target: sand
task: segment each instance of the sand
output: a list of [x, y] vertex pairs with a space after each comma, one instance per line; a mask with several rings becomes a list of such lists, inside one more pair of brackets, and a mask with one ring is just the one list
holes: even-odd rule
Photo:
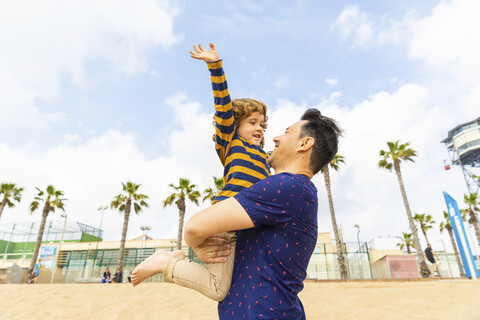
[[[145, 283], [133, 289], [128, 283], [121, 284], [72, 284], [0, 285], [0, 319], [166, 319], [170, 320], [203, 319], [218, 319], [216, 303], [195, 292], [172, 284], [158, 283]], [[300, 296], [306, 311], [307, 319], [438, 319], [480, 319], [480, 281], [462, 280], [444, 280], [439, 281], [389, 282], [306, 282], [305, 287]]]

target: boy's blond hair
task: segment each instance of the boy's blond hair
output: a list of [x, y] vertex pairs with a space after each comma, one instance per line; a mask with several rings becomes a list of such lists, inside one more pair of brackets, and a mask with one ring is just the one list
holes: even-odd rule
[[[263, 127], [264, 131], [267, 127], [267, 122], [268, 118], [266, 114], [267, 112], [267, 106], [262, 102], [257, 100], [246, 98], [241, 99], [236, 99], [232, 100], [232, 108], [234, 115], [235, 123], [235, 127], [238, 128], [241, 120], [242, 120], [250, 116], [253, 112], [258, 112], [264, 116], [264, 122]], [[259, 146], [262, 148], [264, 147], [264, 138], [263, 136]], [[212, 140], [216, 141], [215, 134]], [[215, 121], [212, 123], [215, 125]]]

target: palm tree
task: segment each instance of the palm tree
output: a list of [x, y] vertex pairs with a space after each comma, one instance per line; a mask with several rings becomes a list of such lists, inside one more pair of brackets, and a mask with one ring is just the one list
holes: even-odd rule
[[44, 231], [47, 218], [50, 212], [55, 212], [56, 209], [61, 209], [59, 210], [65, 211], [64, 207], [64, 203], [67, 199], [63, 198], [65, 192], [55, 189], [54, 185], [48, 185], [45, 192], [42, 190], [36, 187], [38, 191], [37, 195], [34, 198], [30, 205], [30, 212], [32, 213], [38, 209], [42, 201], [44, 204], [42, 212], [42, 219], [40, 225], [35, 248], [30, 264], [27, 274], [27, 281], [32, 279], [32, 271], [34, 270], [37, 260], [42, 241]]
[[164, 201], [164, 207], [172, 205], [174, 201], [179, 211], [179, 222], [177, 240], [177, 250], [180, 250], [182, 245], [182, 237], [184, 221], [185, 214], [186, 208], [186, 198], [198, 206], [198, 200], [201, 196], [199, 191], [195, 190], [198, 187], [194, 184], [190, 184], [190, 179], [180, 178], [178, 187], [172, 184], [169, 184], [169, 187], [173, 188], [176, 192], [168, 196]]
[[410, 148], [408, 142], [404, 144], [399, 144], [399, 140], [395, 142], [387, 142], [388, 147], [388, 151], [382, 150], [380, 152], [380, 157], [382, 157], [378, 164], [378, 167], [391, 171], [393, 167], [396, 173], [400, 189], [406, 210], [410, 229], [412, 233], [413, 240], [417, 253], [417, 258], [419, 262], [421, 275], [425, 278], [430, 276], [431, 272], [426, 264], [422, 249], [421, 248], [416, 227], [412, 216], [402, 178], [400, 165], [401, 161], [409, 161], [414, 162], [413, 157], [417, 156], [416, 151]]
[[470, 217], [468, 221], [468, 222], [474, 226], [475, 231], [478, 243], [480, 244], [480, 230], [476, 213], [480, 211], [480, 203], [478, 199], [478, 195], [473, 193], [469, 195], [464, 195], [464, 201], [468, 206], [468, 212]]
[[480, 185], [480, 176], [474, 175], [472, 175], [472, 177], [475, 181], [476, 179], [477, 184]]
[[208, 188], [204, 190], [203, 195], [204, 196], [202, 201], [204, 202], [208, 200], [212, 203], [219, 192], [223, 189], [224, 185], [224, 181], [223, 177], [217, 177], [213, 176], [214, 184], [214, 188]]
[[13, 183], [1, 183], [0, 186], [0, 195], [4, 195], [2, 200], [0, 204], [0, 218], [2, 214], [4, 207], [7, 206], [10, 208], [14, 207], [15, 205], [12, 201], [12, 200], [17, 202], [20, 203], [22, 195], [20, 194], [22, 193], [24, 189], [20, 187], [15, 187], [17, 186]]
[[337, 172], [341, 163], [345, 163], [344, 157], [337, 154], [331, 161], [330, 163], [322, 168], [322, 172], [324, 177], [328, 198], [333, 230], [334, 230], [337, 252], [337, 258], [340, 268], [340, 274], [342, 279], [348, 279], [348, 272], [343, 254], [342, 243], [338, 228], [337, 226], [331, 191], [331, 184], [329, 170], [329, 166]]
[[403, 251], [406, 246], [407, 252], [409, 255], [411, 252], [410, 248], [415, 248], [415, 246], [412, 240], [412, 235], [413, 234], [409, 233], [402, 232], [402, 237], [398, 236], [396, 237], [398, 238], [402, 241], [398, 243], [397, 242], [397, 246]]
[[430, 243], [427, 236], [427, 230], [431, 229], [435, 223], [431, 215], [425, 214], [415, 214], [413, 218], [419, 225], [426, 240], [427, 244]]
[[452, 227], [449, 216], [448, 212], [444, 211], [443, 210], [443, 214], [446, 221], [442, 221], [439, 226], [440, 227], [440, 231], [442, 234], [444, 230], [448, 230], [447, 231], [450, 237], [451, 242], [457, 262], [459, 269], [461, 278], [462, 277], [466, 277], [460, 258], [460, 257], [454, 237]]
[[143, 207], [149, 208], [149, 204], [145, 200], [149, 198], [147, 195], [141, 194], [137, 192], [141, 185], [129, 181], [125, 183], [122, 182], [123, 193], [116, 196], [115, 197], [110, 206], [113, 209], [117, 209], [120, 213], [124, 212], [124, 220], [120, 244], [118, 260], [117, 264], [117, 268], [123, 273], [123, 266], [125, 250], [125, 244], [127, 232], [132, 205], [135, 213], [138, 214], [143, 211]]

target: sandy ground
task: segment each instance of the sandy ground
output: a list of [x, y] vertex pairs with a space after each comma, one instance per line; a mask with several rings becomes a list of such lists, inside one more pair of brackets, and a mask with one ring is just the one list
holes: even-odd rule
[[[170, 320], [203, 319], [218, 319], [216, 303], [195, 292], [172, 284], [158, 283], [146, 283], [134, 288], [126, 284], [72, 284], [0, 285], [0, 319], [166, 319]], [[462, 280], [446, 280], [440, 281], [390, 282], [307, 282], [301, 296], [308, 319], [458, 319], [466, 320], [473, 319], [480, 319], [480, 281]]]

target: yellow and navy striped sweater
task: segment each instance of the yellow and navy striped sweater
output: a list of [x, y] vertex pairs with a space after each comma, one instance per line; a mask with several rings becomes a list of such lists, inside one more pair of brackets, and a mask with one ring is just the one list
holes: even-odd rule
[[216, 197], [213, 203], [218, 202], [231, 197], [270, 175], [270, 171], [267, 161], [267, 155], [260, 146], [253, 145], [239, 136], [236, 129], [231, 99], [228, 90], [226, 78], [224, 73], [222, 60], [208, 63], [208, 67], [211, 75], [211, 79], [214, 98], [215, 114], [216, 151], [224, 168], [224, 187]]

